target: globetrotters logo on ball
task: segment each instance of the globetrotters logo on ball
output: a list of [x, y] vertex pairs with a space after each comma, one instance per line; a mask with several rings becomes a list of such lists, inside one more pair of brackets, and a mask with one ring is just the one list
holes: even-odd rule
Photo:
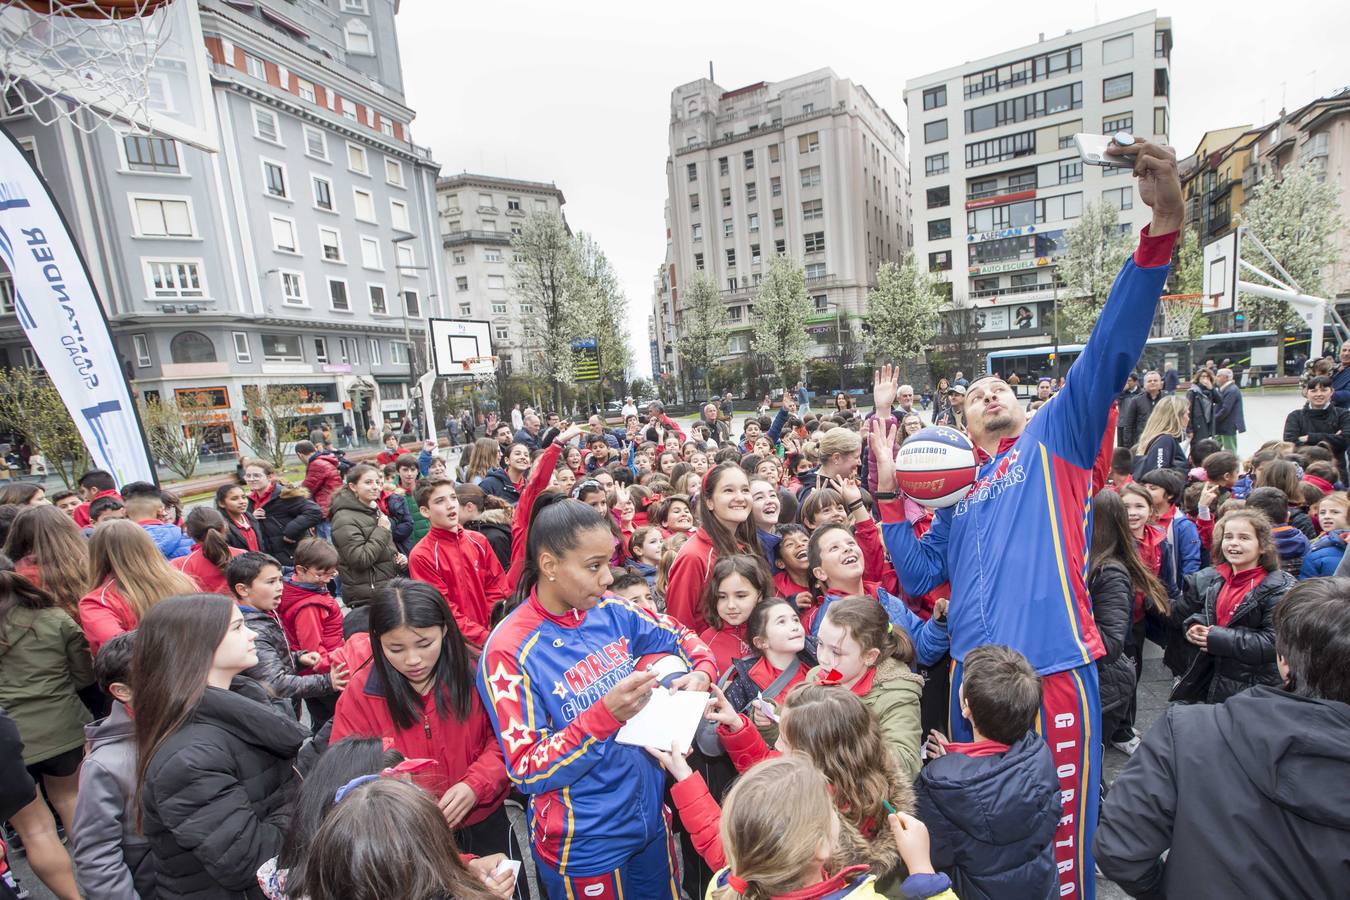
[[896, 459], [897, 481], [900, 488], [910, 498], [923, 505], [935, 508], [944, 508], [957, 502], [976, 480], [978, 469], [973, 445], [962, 432], [943, 426], [933, 426], [922, 429], [908, 438], [899, 450]]

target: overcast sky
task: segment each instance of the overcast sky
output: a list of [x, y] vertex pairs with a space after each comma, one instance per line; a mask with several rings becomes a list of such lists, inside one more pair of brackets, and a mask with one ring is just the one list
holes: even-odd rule
[[[638, 374], [650, 374], [647, 328], [653, 275], [665, 257], [664, 207], [670, 90], [707, 74], [711, 59], [717, 83], [729, 90], [762, 80], [777, 81], [825, 66], [863, 85], [903, 128], [908, 126], [902, 91], [905, 79], [1036, 42], [1038, 31], [1053, 35], [1134, 14], [1148, 6], [1106, 2], [861, 2], [694, 2], [556, 2], [474, 3], [445, 0], [402, 0], [398, 21], [408, 102], [416, 112], [414, 141], [430, 146], [445, 175], [462, 171], [556, 183], [566, 195], [565, 215], [573, 229], [590, 232], [612, 260], [628, 297], [631, 340]], [[1172, 138], [1182, 157], [1207, 129], [1268, 121], [1285, 104], [1291, 109], [1350, 82], [1350, 4], [1328, 0], [1185, 2], [1159, 9], [1173, 19]]]

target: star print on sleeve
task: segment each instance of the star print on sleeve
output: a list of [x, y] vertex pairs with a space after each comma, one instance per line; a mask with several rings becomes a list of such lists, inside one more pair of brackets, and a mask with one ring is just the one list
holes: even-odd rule
[[507, 744], [508, 752], [513, 754], [523, 745], [531, 743], [534, 734], [518, 720], [513, 718], [509, 721], [507, 729], [502, 732], [501, 737]]
[[510, 674], [506, 669], [503, 662], [499, 660], [496, 668], [488, 681], [492, 701], [494, 705], [506, 698], [514, 702], [519, 702], [518, 686], [523, 680], [523, 676]]
[[552, 690], [552, 693], [560, 698], [565, 698], [567, 695], [567, 690], [561, 680], [556, 681]]

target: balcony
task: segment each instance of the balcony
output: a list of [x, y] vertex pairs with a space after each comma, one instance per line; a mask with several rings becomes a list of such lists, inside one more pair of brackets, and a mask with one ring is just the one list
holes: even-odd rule
[[509, 232], [504, 232], [473, 230], [461, 230], [443, 234], [443, 247], [448, 248], [469, 243], [484, 243], [506, 245], [510, 244], [512, 236]]
[[1241, 181], [1244, 191], [1251, 191], [1261, 180], [1261, 176], [1259, 166], [1255, 165], [1251, 165], [1244, 169]]

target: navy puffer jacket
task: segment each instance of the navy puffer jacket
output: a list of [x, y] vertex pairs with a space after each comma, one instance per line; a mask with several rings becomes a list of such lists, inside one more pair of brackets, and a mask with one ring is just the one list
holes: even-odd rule
[[1052, 839], [1062, 810], [1059, 784], [1048, 745], [1031, 731], [1002, 754], [975, 758], [952, 752], [925, 765], [915, 785], [917, 814], [929, 829], [932, 864], [952, 877], [954, 893], [963, 900], [1046, 900], [1059, 896]]

